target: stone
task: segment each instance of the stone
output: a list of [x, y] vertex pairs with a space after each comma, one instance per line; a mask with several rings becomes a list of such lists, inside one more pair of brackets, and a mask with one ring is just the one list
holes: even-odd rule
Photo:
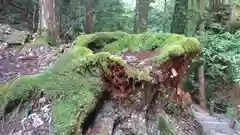
[[29, 35], [29, 33], [25, 31], [13, 31], [11, 34], [5, 37], [5, 42], [7, 42], [9, 44], [15, 44], [16, 43], [23, 44], [28, 37]]
[[22, 52], [36, 52], [37, 54], [37, 55], [45, 53], [49, 53], [52, 49], [51, 48], [48, 44], [28, 44], [24, 45], [24, 47], [19, 51]]
[[192, 105], [192, 108], [191, 108], [193, 115], [202, 127], [206, 134], [207, 135], [235, 135], [237, 134], [235, 130], [231, 128], [230, 128], [229, 124], [230, 126], [229, 120], [223, 116], [218, 116], [218, 117], [214, 115], [213, 116], [209, 115], [209, 113], [204, 110], [200, 107], [196, 105]]

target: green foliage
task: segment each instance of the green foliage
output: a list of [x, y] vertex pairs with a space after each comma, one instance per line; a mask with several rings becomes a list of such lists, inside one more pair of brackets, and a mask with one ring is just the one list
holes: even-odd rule
[[240, 34], [238, 31], [236, 34], [232, 34], [228, 33], [218, 34], [214, 35], [208, 32], [204, 38], [205, 39], [203, 42], [205, 45], [203, 56], [204, 63], [206, 67], [206, 74], [207, 78], [213, 79], [216, 80], [228, 81], [230, 78], [230, 81], [236, 83], [240, 83], [240, 64], [239, 66], [240, 60], [240, 41], [239, 43]]
[[[93, 2], [93, 7], [92, 11], [94, 15], [93, 17], [94, 27], [94, 31], [100, 32], [101, 31], [114, 31], [119, 30], [128, 32], [132, 32], [134, 13], [134, 12], [124, 7], [123, 3], [119, 0], [101, 0], [101, 2]], [[60, 14], [60, 21], [62, 33], [68, 32], [69, 34], [73, 36], [78, 35], [84, 31], [85, 15], [85, 6], [82, 2], [84, 1], [71, 0], [71, 1], [60, 0], [62, 1], [58, 1], [58, 14]]]
[[[94, 18], [93, 16], [94, 27], [94, 31], [100, 32], [103, 31], [114, 31], [119, 30], [131, 33], [133, 32], [133, 26], [134, 18], [135, 14], [133, 10], [128, 8], [124, 6], [121, 0], [101, 0], [101, 2], [97, 2], [93, 8]], [[69, 1], [61, 0], [57, 2], [58, 6], [58, 14], [60, 14], [60, 21], [62, 32], [68, 32], [72, 35], [78, 35], [84, 31], [85, 15], [85, 8], [83, 4], [82, 5], [80, 1], [74, 0]], [[174, 5], [172, 0], [167, 2], [166, 22], [164, 22], [165, 14], [162, 6], [156, 6], [151, 9], [149, 13], [148, 24], [149, 22], [149, 30], [156, 32], [162, 31], [164, 26], [163, 24], [166, 23], [166, 31], [170, 31], [170, 24], [172, 16]]]
[[197, 78], [197, 70], [200, 65], [204, 64], [205, 68], [205, 79], [207, 83], [206, 88], [206, 94], [207, 98], [211, 97], [211, 93], [223, 88], [230, 84], [239, 84], [240, 82], [240, 42], [239, 43], [240, 34], [239, 32], [232, 34], [228, 33], [228, 32], [220, 34], [215, 34], [208, 32], [207, 31], [205, 36], [199, 38], [202, 44], [204, 44], [203, 53], [203, 54], [190, 68], [188, 74], [188, 78], [185, 80], [183, 80], [182, 85], [186, 91], [192, 90], [195, 88], [194, 84], [196, 84]]
[[[172, 19], [172, 15], [174, 10], [174, 1], [172, 0], [167, 0], [166, 7], [167, 5], [166, 9], [166, 13], [164, 13], [164, 7], [159, 5], [158, 5], [154, 7], [153, 6], [149, 13], [148, 21], [148, 25], [149, 31], [157, 32], [162, 31], [163, 31], [163, 30], [165, 26], [166, 32], [170, 32]], [[161, 2], [160, 2], [161, 4], [163, 3]], [[165, 20], [166, 18], [166, 22]]]
[[101, 1], [98, 5], [96, 10], [94, 11], [95, 19], [94, 21], [95, 31], [114, 31], [118, 30], [125, 31], [123, 30], [128, 31], [129, 27], [131, 27], [133, 22], [133, 16], [128, 16], [127, 13], [130, 13], [124, 7], [123, 3], [119, 0], [101, 0]]
[[82, 47], [75, 50], [74, 49], [67, 53], [58, 60], [53, 67], [44, 73], [38, 75], [28, 76], [23, 76], [15, 80], [7, 86], [5, 86], [3, 91], [0, 91], [0, 106], [2, 110], [4, 108], [8, 101], [16, 99], [23, 99], [28, 100], [28, 96], [30, 95], [30, 92], [43, 91], [52, 100], [53, 118], [53, 134], [60, 135], [64, 135], [69, 134], [70, 130], [73, 129], [77, 122], [82, 123], [85, 117], [87, 112], [95, 106], [96, 100], [96, 96], [99, 96], [101, 91], [102, 90], [100, 86], [98, 77], [92, 75], [92, 70], [94, 67], [91, 68], [87, 67], [82, 67], [81, 72], [85, 71], [84, 74], [81, 74], [75, 70], [76, 66], [82, 63], [86, 60], [86, 56], [92, 55], [91, 51], [86, 48]]
[[113, 54], [117, 54], [126, 51], [131, 51], [148, 50], [152, 48], [153, 46], [157, 46], [158, 47], [157, 51], [157, 55], [153, 58], [153, 60], [159, 63], [165, 62], [165, 61], [169, 59], [170, 56], [175, 55], [180, 55], [191, 52], [199, 52], [201, 48], [200, 45], [199, 41], [193, 38], [188, 38], [184, 36], [175, 34], [161, 33], [157, 33], [159, 34], [131, 34], [104, 46], [102, 50], [107, 51]]
[[80, 1], [76, 0], [57, 0], [56, 3], [57, 13], [59, 16], [58, 20], [59, 22], [61, 32], [64, 34], [67, 32], [70, 35], [74, 37], [76, 36], [74, 35], [78, 35], [84, 31], [84, 27], [83, 26], [85, 18], [85, 10], [84, 5], [81, 4]]
[[163, 115], [159, 117], [159, 127], [161, 135], [176, 135], [176, 134], [173, 129], [171, 129], [170, 125], [169, 127], [169, 123], [166, 119], [166, 116]]

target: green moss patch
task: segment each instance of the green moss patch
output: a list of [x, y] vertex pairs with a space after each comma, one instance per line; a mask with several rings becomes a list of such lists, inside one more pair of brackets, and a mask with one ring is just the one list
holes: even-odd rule
[[[98, 77], [94, 77], [92, 74], [94, 68], [80, 66], [77, 70], [81, 70], [83, 74], [76, 71], [75, 68], [78, 63], [83, 63], [86, 61], [86, 57], [90, 54], [91, 56], [91, 51], [84, 47], [79, 49], [80, 51], [72, 49], [71, 53], [67, 53], [58, 60], [54, 66], [43, 74], [27, 76], [22, 76], [11, 83], [8, 87], [4, 87], [5, 90], [1, 92], [0, 102], [1, 110], [4, 110], [4, 108], [9, 101], [16, 99], [28, 99], [30, 92], [39, 91], [45, 92], [52, 101], [53, 117], [53, 130], [54, 134], [59, 135], [64, 135], [69, 134], [76, 124], [78, 117], [80, 114], [79, 121], [83, 121], [88, 111], [90, 111], [95, 104], [98, 96], [100, 95], [102, 90], [100, 85]], [[78, 57], [74, 56], [74, 51], [78, 52]], [[84, 70], [89, 69], [91, 70]]]
[[169, 123], [166, 119], [166, 115], [165, 117], [162, 113], [160, 117], [159, 115], [159, 122], [158, 120], [159, 124], [159, 128], [161, 135], [176, 135], [176, 134], [172, 128], [171, 128]]
[[40, 37], [35, 39], [29, 42], [32, 44], [48, 44], [47, 40], [43, 37]]
[[[157, 54], [154, 58], [154, 61], [157, 61], [161, 63], [164, 62], [169, 59], [170, 56], [177, 56], [193, 52], [199, 52], [201, 49], [200, 43], [197, 39], [193, 38], [189, 38], [182, 35], [166, 33], [158, 33], [150, 34], [152, 33], [138, 34], [129, 34], [117, 31], [118, 32], [101, 32], [93, 34], [86, 35], [82, 35], [76, 38], [75, 42], [75, 47], [83, 46], [88, 47], [90, 43], [96, 42], [96, 46], [101, 46], [101, 51], [105, 52], [109, 52], [112, 54], [120, 54], [127, 51], [133, 52], [138, 51], [143, 51], [150, 50], [153, 48], [157, 48]], [[109, 43], [107, 41], [113, 41]], [[113, 39], [115, 40], [110, 40]]]

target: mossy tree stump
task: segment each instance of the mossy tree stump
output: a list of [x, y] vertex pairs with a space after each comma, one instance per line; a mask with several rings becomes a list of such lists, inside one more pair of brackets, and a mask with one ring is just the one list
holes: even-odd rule
[[[52, 100], [53, 120], [53, 133], [57, 135], [66, 135], [80, 132], [82, 124], [88, 113], [93, 109], [104, 90], [110, 91], [113, 99], [119, 100], [126, 98], [133, 100], [139, 90], [147, 96], [152, 98], [142, 98], [143, 100], [149, 100], [148, 103], [153, 99], [155, 92], [164, 87], [177, 87], [182, 77], [186, 72], [186, 70], [191, 62], [191, 59], [195, 57], [201, 49], [200, 44], [197, 39], [185, 37], [181, 35], [164, 33], [152, 34], [148, 33], [142, 34], [129, 34], [122, 32], [102, 32], [86, 35], [82, 35], [76, 38], [73, 48], [65, 53], [57, 60], [55, 64], [46, 71], [38, 75], [22, 76], [10, 83], [6, 84], [0, 92], [0, 104], [1, 110], [4, 110], [8, 102], [17, 99], [28, 99], [30, 92], [34, 92], [43, 91]], [[94, 47], [98, 46], [98, 53], [94, 53], [89, 49], [90, 45]], [[135, 57], [135, 61], [130, 59]], [[141, 102], [145, 105], [146, 101]]]

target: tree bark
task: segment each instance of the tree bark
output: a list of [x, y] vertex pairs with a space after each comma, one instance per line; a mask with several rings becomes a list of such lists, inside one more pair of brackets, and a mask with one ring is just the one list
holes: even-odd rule
[[1, 10], [4, 9], [6, 9], [9, 3], [12, 3], [12, 0], [1, 0], [1, 5], [0, 6]]
[[188, 4], [188, 0], [176, 0], [175, 2], [175, 6], [174, 10], [173, 19], [171, 27], [171, 31], [172, 33], [183, 34], [185, 33], [185, 29], [187, 25], [187, 20]]
[[148, 14], [150, 7], [150, 5], [149, 7], [151, 1], [149, 0], [136, 0], [136, 6], [135, 21], [134, 33], [142, 33], [147, 31], [148, 23]]
[[57, 24], [56, 15], [55, 4], [55, 0], [39, 0], [40, 5], [39, 20], [39, 28], [38, 28], [41, 35], [47, 33], [48, 38], [50, 38], [51, 42], [50, 44], [52, 45], [56, 45], [56, 43], [58, 35]]
[[229, 23], [229, 30], [231, 33], [235, 33], [237, 29], [238, 30], [240, 27], [240, 20], [239, 22], [240, 16], [240, 2], [239, 0], [235, 2], [232, 4], [231, 11], [231, 13]]
[[166, 10], [167, 6], [167, 0], [164, 0], [164, 15], [165, 13], [164, 18], [163, 31], [164, 32], [166, 32], [166, 28], [167, 20], [167, 11], [166, 13], [167, 9]]
[[[207, 109], [206, 105], [206, 101], [205, 96], [206, 98], [205, 91], [205, 86], [204, 71], [204, 65], [201, 65], [199, 69], [198, 68], [198, 73], [199, 89], [199, 101], [200, 105], [203, 109]], [[203, 16], [205, 8], [205, 5], [204, 0], [200, 0], [199, 2], [201, 15], [200, 14], [201, 18], [201, 22], [199, 26], [199, 32], [200, 36], [204, 36], [205, 32], [205, 22]]]
[[32, 18], [33, 31], [36, 32], [37, 28], [37, 20], [39, 19], [39, 15], [38, 12], [39, 8], [37, 3], [34, 3], [34, 10]]
[[139, 0], [136, 0], [135, 14], [134, 21], [134, 27], [133, 31], [134, 33], [138, 33], [138, 19], [137, 19], [139, 15], [138, 16], [139, 12], [138, 11], [139, 7], [139, 3], [138, 5]]
[[86, 4], [85, 7], [85, 33], [88, 34], [92, 33], [93, 31], [93, 19], [92, 6], [91, 8], [90, 4]]

